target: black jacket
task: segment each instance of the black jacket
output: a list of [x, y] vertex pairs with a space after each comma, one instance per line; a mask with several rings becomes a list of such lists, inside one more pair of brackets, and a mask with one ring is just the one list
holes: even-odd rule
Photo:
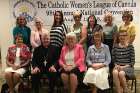
[[35, 49], [33, 53], [32, 64], [33, 69], [35, 67], [39, 67], [40, 68], [44, 66], [45, 66], [44, 63], [45, 59], [47, 63], [46, 66], [48, 68], [54, 64], [49, 61], [49, 57], [51, 53], [50, 48], [49, 50], [50, 46], [47, 48], [45, 48], [45, 47], [41, 45], [42, 46], [40, 46], [36, 48]]

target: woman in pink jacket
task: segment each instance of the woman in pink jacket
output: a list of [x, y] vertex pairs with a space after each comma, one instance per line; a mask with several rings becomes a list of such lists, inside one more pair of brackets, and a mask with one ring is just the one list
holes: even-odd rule
[[60, 65], [62, 69], [61, 72], [61, 77], [63, 81], [64, 85], [64, 87], [65, 91], [69, 90], [70, 87], [70, 93], [76, 93], [76, 89], [78, 84], [78, 79], [77, 77], [79, 73], [80, 75], [80, 73], [85, 71], [86, 67], [85, 69], [84, 59], [85, 61], [85, 56], [84, 51], [82, 45], [78, 44], [77, 43], [76, 36], [74, 32], [71, 32], [67, 34], [66, 37], [66, 44], [67, 45], [63, 46], [60, 57], [59, 62]]

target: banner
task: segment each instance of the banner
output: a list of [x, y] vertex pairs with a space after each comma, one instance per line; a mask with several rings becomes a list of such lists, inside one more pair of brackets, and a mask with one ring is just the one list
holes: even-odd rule
[[133, 14], [135, 23], [138, 23], [139, 15], [139, 13], [138, 13], [140, 10], [138, 6], [140, 6], [139, 2], [140, 2], [139, 0], [8, 0], [10, 1], [11, 13], [13, 15], [10, 15], [14, 18], [18, 17], [20, 15], [25, 15], [29, 24], [33, 21], [33, 18], [37, 16], [38, 17], [42, 18], [44, 20], [44, 24], [47, 26], [49, 26], [53, 24], [53, 16], [54, 12], [58, 10], [62, 11], [64, 15], [64, 19], [66, 23], [70, 25], [74, 21], [73, 18], [72, 13], [77, 10], [81, 11], [82, 15], [82, 21], [85, 22], [86, 22], [88, 16], [94, 14], [96, 17], [99, 24], [103, 24], [103, 18], [105, 13], [110, 12], [111, 12], [114, 17], [114, 21], [116, 24], [120, 24], [121, 21], [122, 23], [122, 14], [124, 10], [129, 10]]

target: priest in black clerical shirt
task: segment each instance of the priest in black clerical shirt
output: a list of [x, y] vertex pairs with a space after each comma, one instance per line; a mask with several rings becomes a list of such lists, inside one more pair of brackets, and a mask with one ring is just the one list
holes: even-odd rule
[[41, 36], [41, 40], [42, 44], [39, 47], [35, 48], [34, 52], [33, 53], [32, 63], [30, 64], [32, 64], [32, 68], [33, 68], [31, 72], [32, 74], [32, 87], [33, 93], [39, 93], [39, 87], [41, 75], [46, 74], [49, 80], [49, 87], [51, 91], [52, 92], [54, 88], [55, 83], [57, 76], [57, 72], [54, 66], [51, 66], [54, 64], [50, 62], [49, 59], [51, 57], [49, 57], [51, 54], [51, 52], [49, 48], [50, 41], [50, 37], [49, 33], [45, 32], [47, 33], [43, 33]]

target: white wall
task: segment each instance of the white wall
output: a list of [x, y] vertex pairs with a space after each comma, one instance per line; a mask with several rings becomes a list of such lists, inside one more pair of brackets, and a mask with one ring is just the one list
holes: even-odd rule
[[[0, 40], [2, 59], [2, 68], [4, 71], [5, 65], [5, 59], [8, 46], [12, 44], [12, 29], [14, 25], [15, 21], [15, 20], [9, 18], [11, 18], [10, 15], [10, 11], [9, 0], [0, 0], [0, 12], [1, 10], [0, 19]], [[136, 59], [136, 63], [135, 67], [136, 69], [140, 69], [140, 41], [139, 43], [140, 37], [140, 33], [139, 29], [140, 23], [139, 24], [137, 24], [136, 40], [135, 41], [134, 46], [135, 44]], [[139, 21], [140, 22], [140, 18], [138, 19]], [[140, 16], [140, 13], [139, 14]]]
[[1, 48], [2, 62], [2, 69], [6, 68], [5, 67], [5, 61], [6, 63], [5, 59], [7, 48], [12, 42], [11, 33], [11, 29], [10, 29], [12, 26], [12, 22], [10, 18], [10, 14], [8, 13], [10, 13], [9, 6], [9, 0], [0, 0], [0, 12], [1, 10], [0, 19], [0, 34], [1, 32], [0, 37], [0, 42]]
[[[139, 69], [140, 71], [140, 30], [139, 32], [140, 26], [140, 18], [137, 20], [139, 20], [139, 24], [137, 24], [136, 29], [137, 27], [136, 32], [137, 30], [136, 34], [136, 38], [134, 42], [135, 50], [135, 57], [136, 61], [135, 65], [135, 69]], [[139, 14], [140, 16], [140, 11]]]

